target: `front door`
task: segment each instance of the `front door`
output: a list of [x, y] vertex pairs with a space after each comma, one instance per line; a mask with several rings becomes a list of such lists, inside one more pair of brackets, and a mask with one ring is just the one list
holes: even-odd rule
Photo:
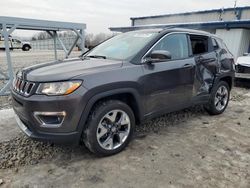
[[158, 63], [146, 64], [143, 66], [144, 72], [144, 77], [142, 78], [142, 82], [144, 87], [145, 99], [145, 112], [149, 115], [155, 112], [162, 111], [170, 111], [178, 109], [184, 106], [190, 102], [192, 97], [192, 92], [194, 81], [195, 63], [194, 58], [190, 57], [189, 56], [188, 40], [186, 34], [182, 33], [178, 33], [174, 34], [170, 34], [165, 36], [156, 43], [149, 53], [155, 50], [164, 50], [170, 52], [171, 56], [171, 59], [167, 61]]

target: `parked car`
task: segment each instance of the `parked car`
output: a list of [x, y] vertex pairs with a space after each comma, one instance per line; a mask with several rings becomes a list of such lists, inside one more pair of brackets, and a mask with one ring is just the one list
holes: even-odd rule
[[236, 71], [239, 73], [248, 73], [249, 75], [250, 71], [250, 55], [249, 53], [245, 53], [244, 56], [242, 56], [238, 57], [238, 58], [236, 62]]
[[[29, 42], [21, 41], [21, 40], [10, 37], [9, 37], [8, 41], [9, 41], [10, 50], [17, 49], [22, 49], [24, 51], [29, 51], [31, 48], [31, 44]], [[3, 37], [0, 37], [0, 49], [5, 50], [4, 39]]]
[[223, 113], [228, 103], [235, 73], [234, 58], [225, 46], [222, 40], [215, 36], [201, 31], [181, 29], [153, 29], [128, 32], [114, 37], [104, 42], [78, 58], [38, 65], [26, 68], [18, 72], [12, 88], [13, 107], [16, 114], [17, 123], [24, 133], [33, 139], [58, 143], [78, 143], [82, 142], [94, 153], [102, 156], [115, 154], [123, 150], [131, 140], [135, 126], [148, 119], [198, 104], [203, 104], [210, 115], [215, 115]]

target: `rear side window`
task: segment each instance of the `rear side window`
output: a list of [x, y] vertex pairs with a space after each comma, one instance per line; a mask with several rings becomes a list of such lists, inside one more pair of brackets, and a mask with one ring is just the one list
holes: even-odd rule
[[159, 43], [155, 44], [157, 45], [151, 50], [162, 50], [169, 51], [171, 55], [171, 60], [183, 59], [188, 57], [189, 56], [188, 47], [188, 42], [186, 34], [170, 34], [161, 39]]
[[201, 54], [209, 52], [208, 51], [208, 37], [204, 36], [194, 35], [190, 35], [191, 46], [192, 48], [193, 55]]

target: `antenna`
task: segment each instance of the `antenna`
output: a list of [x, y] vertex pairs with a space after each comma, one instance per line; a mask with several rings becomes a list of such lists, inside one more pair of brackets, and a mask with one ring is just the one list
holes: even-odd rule
[[234, 4], [234, 8], [238, 7], [237, 6], [237, 0], [235, 0]]
[[235, 15], [237, 20], [241, 19], [240, 18], [240, 13], [241, 12], [237, 11], [237, 0], [235, 0], [234, 7], [234, 13]]

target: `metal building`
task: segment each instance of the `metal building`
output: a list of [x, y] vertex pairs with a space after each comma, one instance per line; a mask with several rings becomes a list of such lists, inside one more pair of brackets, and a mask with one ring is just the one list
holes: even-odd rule
[[177, 27], [182, 27], [186, 28], [199, 29], [207, 31], [217, 35], [224, 40], [230, 50], [236, 58], [243, 55], [244, 53], [249, 52], [250, 54], [250, 6], [246, 7], [241, 7], [221, 9], [217, 9], [201, 11], [181, 13], [175, 14], [169, 14], [152, 16], [136, 17], [131, 18], [131, 26], [127, 27], [118, 27], [110, 28], [111, 32], [112, 31], [124, 32], [137, 29], [152, 28]]

